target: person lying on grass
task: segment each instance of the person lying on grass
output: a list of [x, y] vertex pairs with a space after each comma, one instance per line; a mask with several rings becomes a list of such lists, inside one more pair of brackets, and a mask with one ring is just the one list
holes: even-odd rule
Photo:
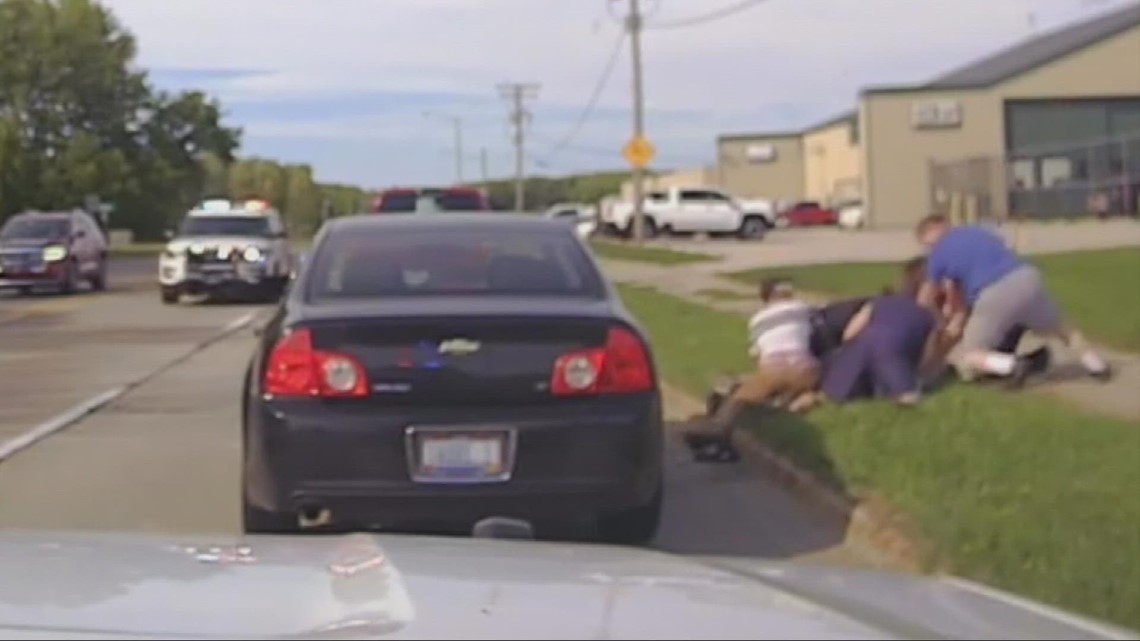
[[750, 354], [757, 359], [756, 370], [745, 376], [715, 411], [685, 434], [685, 440], [696, 453], [699, 460], [734, 462], [739, 457], [732, 444], [732, 430], [735, 420], [747, 406], [765, 404], [780, 398], [787, 400], [789, 410], [796, 411], [808, 408], [820, 374], [820, 365], [811, 352], [809, 342], [811, 331], [810, 319], [813, 309], [799, 298], [792, 283], [784, 278], [772, 278], [761, 282], [760, 295], [762, 306], [749, 321]]
[[1021, 258], [997, 235], [983, 227], [972, 225], [953, 227], [943, 215], [932, 215], [923, 219], [914, 230], [918, 240], [929, 249], [927, 277], [919, 293], [919, 302], [932, 309], [937, 309], [936, 298], [949, 287], [960, 288], [970, 309], [960, 340], [950, 358], [962, 379], [972, 380], [988, 374], [1006, 379], [1012, 388], [1020, 387], [1029, 375], [1048, 368], [1049, 351], [1023, 356], [1000, 352], [995, 349], [1011, 329], [1020, 326], [1041, 335], [1056, 337], [1079, 354], [1081, 364], [1089, 375], [1100, 380], [1109, 380], [1112, 371], [1104, 360], [1066, 320], [1046, 288], [1038, 269]]
[[878, 397], [891, 399], [901, 405], [909, 406], [918, 403], [921, 397], [925, 374], [937, 367], [953, 344], [953, 323], [962, 323], [960, 311], [948, 309], [946, 316], [918, 304], [917, 295], [925, 277], [925, 259], [917, 258], [907, 262], [904, 266], [901, 286], [869, 300], [855, 313], [844, 329], [842, 344], [826, 362], [817, 399], [843, 403], [859, 398]]

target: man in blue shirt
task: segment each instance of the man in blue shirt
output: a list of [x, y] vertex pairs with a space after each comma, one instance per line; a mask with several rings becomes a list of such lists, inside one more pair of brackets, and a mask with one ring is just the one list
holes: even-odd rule
[[918, 300], [931, 307], [939, 292], [955, 286], [962, 292], [970, 311], [953, 359], [960, 376], [968, 380], [984, 373], [1007, 378], [1013, 386], [1020, 386], [1029, 374], [1048, 367], [1048, 351], [1039, 351], [1035, 356], [1027, 357], [995, 351], [1004, 336], [1013, 328], [1019, 325], [1044, 336], [1054, 336], [1079, 353], [1082, 365], [1091, 376], [1103, 380], [1110, 376], [1109, 366], [1066, 321], [1046, 289], [1038, 269], [1023, 260], [1005, 244], [1002, 238], [986, 228], [972, 225], [953, 227], [944, 216], [934, 215], [923, 218], [916, 230], [917, 239], [929, 249], [927, 278]]

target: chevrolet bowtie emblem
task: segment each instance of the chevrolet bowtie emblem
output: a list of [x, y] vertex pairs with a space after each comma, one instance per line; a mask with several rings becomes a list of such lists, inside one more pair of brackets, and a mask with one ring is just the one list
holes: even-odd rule
[[481, 346], [479, 342], [461, 338], [456, 338], [442, 341], [438, 348], [438, 352], [442, 354], [468, 355], [479, 350]]

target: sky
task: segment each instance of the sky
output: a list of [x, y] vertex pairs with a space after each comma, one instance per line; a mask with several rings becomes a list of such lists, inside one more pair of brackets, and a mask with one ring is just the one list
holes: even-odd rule
[[[396, 185], [455, 183], [454, 117], [462, 121], [464, 180], [481, 179], [480, 149], [485, 149], [490, 178], [513, 176], [514, 158], [507, 116], [509, 105], [496, 88], [503, 82], [539, 82], [527, 132], [527, 172], [550, 175], [625, 168], [620, 152], [631, 133], [631, 61], [625, 45], [592, 111], [586, 107], [621, 37], [622, 0], [102, 0], [139, 41], [139, 63], [164, 90], [202, 89], [222, 101], [229, 123], [244, 128], [242, 153], [313, 165], [319, 180], [378, 188]], [[741, 3], [737, 0], [641, 0], [646, 11], [643, 56], [647, 135], [657, 148], [656, 168], [693, 167], [712, 163], [719, 133], [799, 129], [852, 108], [861, 87], [920, 82], [1031, 36], [1137, 0], [768, 0], [724, 18], [683, 27], [669, 25]]]

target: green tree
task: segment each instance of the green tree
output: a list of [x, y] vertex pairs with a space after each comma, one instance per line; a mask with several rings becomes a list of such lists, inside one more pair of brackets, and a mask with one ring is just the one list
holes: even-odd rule
[[226, 162], [232, 158], [240, 139], [240, 131], [223, 126], [219, 105], [199, 92], [168, 94], [155, 91], [134, 64], [137, 44], [106, 8], [91, 0], [0, 0], [0, 218], [27, 208], [57, 209], [78, 206], [90, 192], [116, 204], [113, 226], [130, 228], [143, 237], [157, 235], [173, 214], [189, 206], [205, 187], [205, 171], [199, 157], [209, 152]]

